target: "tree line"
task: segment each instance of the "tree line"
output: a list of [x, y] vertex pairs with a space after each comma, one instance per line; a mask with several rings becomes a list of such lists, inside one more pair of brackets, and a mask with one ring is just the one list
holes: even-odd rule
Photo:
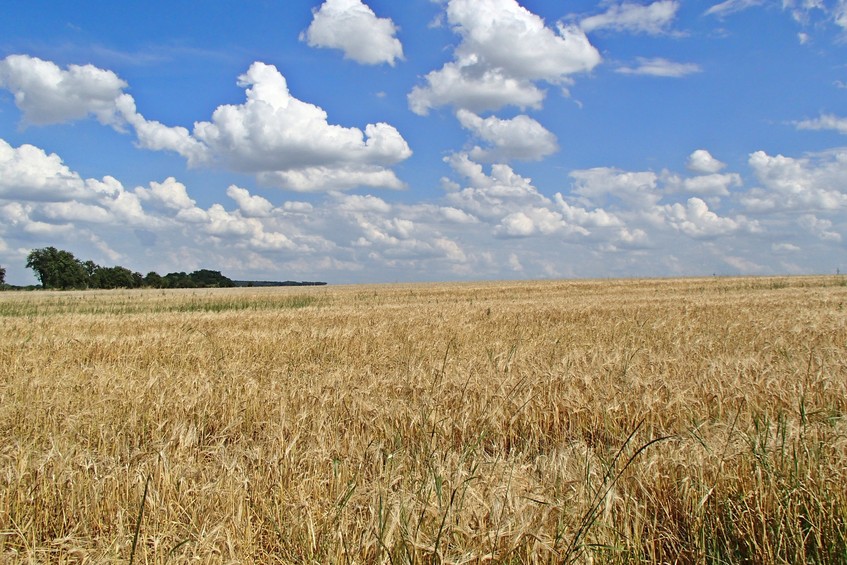
[[[195, 288], [235, 287], [236, 283], [218, 271], [203, 269], [189, 273], [181, 272], [169, 273], [163, 276], [152, 271], [144, 275], [122, 266], [101, 266], [90, 260], [84, 261], [78, 259], [69, 251], [61, 250], [51, 246], [32, 250], [27, 257], [26, 267], [32, 269], [42, 288], [49, 289], [72, 290], [76, 289]], [[5, 269], [0, 266], [0, 287], [5, 286]]]
[[[264, 287], [273, 286], [323, 286], [327, 282], [296, 281], [254, 281], [232, 280], [217, 271], [205, 269], [196, 270], [190, 273], [174, 272], [162, 276], [152, 271], [144, 275], [121, 266], [105, 267], [98, 265], [92, 261], [81, 261], [71, 253], [51, 246], [33, 250], [28, 254], [26, 267], [32, 269], [40, 282], [40, 287], [46, 289], [74, 290], [79, 289], [155, 288], [159, 289], [188, 288]], [[6, 269], [0, 266], [0, 290], [31, 289], [39, 287], [18, 287], [5, 284]]]

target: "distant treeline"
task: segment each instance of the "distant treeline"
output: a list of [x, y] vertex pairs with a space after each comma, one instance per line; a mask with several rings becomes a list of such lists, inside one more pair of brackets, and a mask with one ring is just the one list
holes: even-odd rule
[[269, 287], [292, 286], [319, 286], [326, 285], [326, 282], [296, 281], [239, 281], [234, 281], [236, 287]]
[[[202, 269], [189, 273], [181, 272], [169, 273], [163, 276], [152, 271], [144, 275], [121, 266], [106, 267], [98, 265], [92, 261], [80, 261], [72, 253], [51, 247], [32, 250], [27, 257], [26, 267], [32, 269], [44, 289], [80, 289], [155, 288], [159, 289], [180, 288], [223, 288], [241, 286], [309, 286], [327, 284], [320, 282], [298, 282], [234, 281], [214, 270]], [[32, 288], [5, 286], [5, 270], [0, 266], [0, 288]]]

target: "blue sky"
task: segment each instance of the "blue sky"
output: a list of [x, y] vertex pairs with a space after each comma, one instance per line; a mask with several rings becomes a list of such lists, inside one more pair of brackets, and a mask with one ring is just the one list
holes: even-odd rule
[[24, 261], [30, 249], [53, 245], [103, 265], [122, 265], [144, 273], [216, 268], [232, 278], [318, 280], [340, 283], [485, 279], [828, 273], [847, 270], [847, 104], [847, 4], [844, 0], [603, 2], [536, 0], [377, 0], [73, 3], [37, 1], [4, 3], [0, 20], [0, 261], [13, 285], [35, 282]]

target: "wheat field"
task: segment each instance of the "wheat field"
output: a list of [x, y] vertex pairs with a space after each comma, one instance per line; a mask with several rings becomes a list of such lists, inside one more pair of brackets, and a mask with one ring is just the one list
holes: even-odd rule
[[842, 276], [619, 281], [561, 281], [206, 290], [0, 293], [0, 561], [13, 563], [845, 563], [847, 557], [847, 282]]

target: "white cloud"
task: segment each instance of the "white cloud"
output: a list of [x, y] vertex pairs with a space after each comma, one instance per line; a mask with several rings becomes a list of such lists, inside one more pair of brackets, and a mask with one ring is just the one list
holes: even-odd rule
[[840, 243], [843, 240], [841, 234], [833, 230], [833, 224], [831, 220], [817, 218], [814, 214], [804, 214], [798, 218], [798, 223], [802, 228], [806, 230], [811, 234], [825, 241]]
[[730, 193], [729, 188], [735, 186], [742, 186], [742, 181], [741, 176], [735, 173], [727, 174], [705, 174], [687, 178], [683, 178], [673, 175], [664, 179], [668, 192], [679, 192], [691, 194], [704, 197], [718, 197], [729, 196]]
[[687, 169], [695, 173], [702, 174], [710, 174], [720, 172], [726, 165], [712, 156], [707, 150], [699, 149], [691, 153], [686, 165]]
[[288, 213], [297, 214], [308, 214], [314, 210], [314, 206], [307, 202], [303, 202], [289, 201], [282, 204], [282, 210]]
[[32, 224], [29, 229], [38, 224], [38, 231], [45, 232], [52, 228], [44, 227], [51, 223], [55, 226], [69, 222], [104, 223], [134, 226], [145, 224], [155, 228], [155, 220], [146, 216], [137, 195], [126, 191], [119, 181], [108, 176], [102, 180], [81, 178], [79, 174], [69, 169], [56, 154], [47, 155], [42, 149], [29, 145], [13, 148], [4, 140], [0, 139], [0, 201], [6, 199], [30, 203], [28, 216], [38, 220], [37, 224]]
[[520, 115], [510, 119], [500, 119], [494, 116], [483, 118], [467, 110], [459, 109], [456, 115], [462, 126], [470, 131], [479, 139], [492, 147], [490, 148], [477, 147], [470, 152], [470, 157], [477, 161], [538, 160], [557, 151], [558, 147], [556, 137], [535, 120], [525, 115]]
[[176, 211], [190, 209], [195, 206], [195, 201], [189, 197], [185, 185], [179, 182], [173, 177], [169, 177], [161, 183], [153, 181], [149, 183], [150, 188], [139, 187], [135, 189], [135, 193], [142, 202], [148, 202], [156, 206], [160, 206], [164, 209], [168, 209]]
[[118, 120], [115, 102], [127, 84], [114, 73], [89, 65], [69, 65], [65, 71], [54, 63], [26, 55], [11, 55], [0, 61], [0, 87], [13, 92], [16, 106], [22, 111], [24, 124], [44, 125], [71, 121], [93, 115], [103, 124], [116, 125]]
[[768, 271], [768, 268], [757, 262], [744, 257], [726, 255], [721, 257], [721, 261], [727, 264], [740, 273], [746, 273], [753, 274], [764, 273]]
[[393, 66], [396, 60], [403, 60], [403, 50], [401, 42], [396, 38], [397, 29], [392, 20], [387, 18], [378, 18], [370, 7], [359, 0], [327, 0], [314, 12], [313, 20], [305, 33], [301, 34], [301, 40], [305, 40], [311, 47], [334, 48], [343, 50], [345, 57], [361, 63], [371, 65], [385, 63]]
[[619, 216], [600, 208], [591, 209], [567, 202], [562, 193], [556, 193], [552, 200], [539, 192], [529, 179], [517, 174], [508, 166], [501, 164], [491, 165], [491, 174], [486, 174], [482, 166], [471, 160], [467, 154], [458, 154], [450, 157], [448, 161], [455, 171], [467, 181], [467, 187], [450, 187], [445, 198], [455, 207], [468, 212], [481, 223], [480, 228], [491, 225], [491, 234], [502, 238], [555, 237], [563, 241], [593, 242], [606, 247], [642, 245], [646, 240], [646, 234], [640, 229], [631, 230]]
[[834, 12], [833, 18], [836, 25], [840, 27], [844, 30], [847, 30], [847, 1], [843, 0], [839, 0], [836, 5]]
[[453, 169], [468, 182], [468, 186], [462, 189], [450, 192], [446, 196], [448, 202], [453, 206], [479, 218], [496, 222], [513, 212], [538, 206], [549, 206], [551, 201], [544, 196], [531, 184], [531, 180], [517, 174], [509, 166], [502, 164], [491, 165], [491, 175], [486, 174], [481, 165], [471, 160], [467, 154], [455, 154], [445, 159]]
[[508, 264], [511, 269], [516, 272], [523, 272], [524, 268], [520, 261], [519, 257], [514, 253], [510, 253], [508, 260]]
[[[759, 213], [755, 221], [698, 196], [675, 202], [671, 184], [722, 186], [736, 177], [729, 173], [702, 173], [720, 168], [701, 152], [694, 160], [697, 174], [690, 177], [606, 168], [572, 172], [570, 189], [547, 196], [527, 178], [502, 162], [484, 166], [462, 153], [447, 158], [459, 182], [448, 182], [443, 197], [434, 202], [396, 203], [370, 194], [331, 193], [308, 202], [274, 203], [233, 184], [226, 190], [231, 202], [199, 207], [186, 186], [172, 177], [127, 191], [115, 178], [84, 179], [58, 158], [30, 146], [29, 175], [18, 182], [37, 186], [60, 171], [74, 191], [47, 190], [28, 200], [0, 200], [0, 255], [0, 262], [22, 261], [18, 250], [60, 243], [79, 257], [124, 264], [136, 270], [165, 272], [205, 267], [219, 268], [234, 278], [296, 278], [314, 280], [375, 280], [509, 277], [518, 271], [523, 276], [602, 276], [663, 273], [676, 274], [719, 271], [728, 264], [736, 272], [784, 271], [786, 257], [792, 254], [792, 273], [814, 270], [812, 258], [840, 253], [843, 240], [843, 208], [816, 210], [781, 208]], [[780, 181], [819, 188], [844, 177], [841, 167], [847, 160], [838, 151], [799, 159], [757, 157], [771, 176], [762, 172], [763, 186], [775, 191]], [[747, 235], [759, 232], [767, 235], [756, 242]], [[21, 194], [37, 192], [18, 185]], [[18, 152], [4, 144], [5, 155]], [[773, 197], [791, 203], [781, 192]], [[740, 192], [739, 202], [752, 193]]]
[[830, 114], [822, 114], [819, 118], [800, 121], [795, 124], [798, 129], [809, 130], [834, 130], [843, 134], [847, 134], [847, 118], [843, 118]]
[[336, 194], [334, 198], [337, 205], [330, 214], [335, 216], [334, 223], [343, 227], [343, 233], [349, 234], [349, 247], [365, 251], [369, 260], [395, 267], [407, 266], [411, 268], [416, 267], [421, 261], [442, 263], [453, 267], [463, 265], [469, 259], [459, 242], [439, 230], [437, 217], [433, 217], [431, 207], [426, 205], [391, 206], [380, 199], [370, 196]]
[[539, 108], [545, 96], [545, 92], [529, 81], [517, 79], [508, 75], [501, 69], [476, 69], [480, 73], [475, 73], [458, 63], [449, 62], [440, 71], [434, 71], [426, 75], [427, 87], [414, 87], [408, 98], [410, 109], [418, 115], [427, 115], [432, 108], [451, 104], [459, 108], [466, 108], [476, 112], [499, 109], [510, 104], [521, 109], [532, 108]]
[[782, 5], [783, 9], [789, 11], [795, 21], [801, 24], [807, 24], [812, 17], [813, 12], [819, 11], [825, 14], [830, 10], [823, 0], [793, 0], [783, 0]]
[[83, 182], [79, 175], [68, 168], [57, 154], [48, 154], [40, 148], [27, 144], [15, 148], [0, 138], [0, 199], [15, 199], [24, 201], [67, 200], [83, 196], [85, 192]]
[[271, 202], [262, 197], [250, 194], [248, 190], [231, 184], [226, 191], [227, 195], [235, 201], [240, 211], [244, 216], [261, 218], [270, 216], [273, 211], [273, 206]]
[[709, 209], [708, 205], [701, 199], [692, 196], [684, 206], [678, 203], [670, 205], [664, 207], [664, 211], [671, 226], [692, 238], [707, 238], [730, 234], [746, 227], [753, 230], [757, 230], [757, 224], [748, 222], [742, 215], [736, 218], [721, 217]]
[[[111, 212], [114, 221], [120, 224], [132, 226], [139, 226], [151, 228], [155, 228], [157, 222], [154, 218], [150, 218], [144, 211], [139, 198], [136, 194], [125, 191], [122, 186], [112, 196], [101, 195], [98, 203]], [[116, 180], [114, 184], [121, 185]]]
[[192, 132], [181, 126], [172, 127], [147, 119], [138, 112], [134, 98], [121, 90], [128, 85], [111, 72], [91, 66], [70, 66], [64, 71], [53, 63], [26, 56], [10, 56], [0, 62], [0, 86], [11, 90], [27, 122], [45, 124], [84, 118], [90, 115], [120, 131], [128, 124], [135, 130], [139, 146], [147, 149], [173, 151], [186, 158], [190, 166], [224, 166], [235, 171], [253, 173], [264, 184], [306, 192], [349, 189], [360, 186], [398, 189], [404, 186], [390, 168], [412, 155], [408, 144], [394, 127], [385, 123], [368, 124], [363, 130], [330, 124], [326, 112], [317, 106], [301, 101], [291, 95], [284, 77], [274, 66], [256, 62], [239, 79], [238, 85], [246, 88], [246, 102], [240, 105], [225, 105], [217, 107], [210, 121], [195, 122]]
[[798, 158], [785, 157], [781, 155], [771, 156], [762, 151], [754, 152], [749, 159], [749, 165], [763, 186], [749, 191], [740, 199], [749, 211], [759, 213], [777, 210], [811, 211], [816, 210], [835, 210], [847, 208], [847, 191], [843, 180], [847, 175], [847, 150], [840, 149], [824, 153]]
[[724, 0], [726, 1], [714, 5], [705, 12], [706, 15], [714, 15], [720, 17], [733, 13], [745, 10], [751, 7], [757, 6], [762, 4], [764, 0]]
[[370, 124], [364, 130], [328, 124], [326, 112], [316, 106], [301, 101], [290, 95], [285, 79], [274, 66], [256, 62], [239, 79], [239, 85], [246, 88], [247, 101], [240, 105], [226, 105], [217, 107], [210, 122], [195, 123], [194, 137], [206, 145], [214, 157], [233, 170], [256, 173], [264, 183], [300, 191], [317, 191], [349, 188], [360, 185], [387, 188], [402, 188], [402, 184], [388, 167], [407, 158], [412, 154], [408, 144], [394, 127], [384, 123]]
[[192, 137], [188, 129], [180, 126], [167, 126], [157, 121], [148, 120], [137, 112], [135, 100], [129, 94], [122, 94], [116, 99], [115, 103], [117, 110], [124, 121], [134, 128], [138, 141], [138, 145], [145, 149], [156, 151], [173, 151], [185, 158], [190, 166], [201, 165], [210, 162], [211, 156], [208, 147], [196, 139]]
[[[565, 225], [561, 214], [544, 207], [535, 207], [512, 213], [502, 219], [495, 232], [500, 235], [511, 237], [525, 237], [537, 234], [552, 235], [564, 229]], [[586, 234], [587, 230], [578, 230]]]
[[389, 214], [391, 211], [391, 206], [382, 199], [371, 195], [347, 195], [337, 194], [336, 199], [338, 203], [338, 209], [347, 212], [374, 212], [382, 214]]
[[480, 221], [474, 216], [460, 209], [449, 206], [439, 208], [441, 214], [447, 221], [458, 224], [474, 224]]
[[771, 247], [772, 252], [779, 254], [785, 254], [794, 253], [798, 252], [802, 250], [799, 246], [789, 243], [773, 243]]
[[459, 244], [452, 240], [443, 237], [434, 239], [434, 244], [435, 248], [443, 252], [445, 258], [449, 261], [453, 263], [461, 264], [467, 262], [467, 256]]
[[53, 223], [75, 222], [96, 223], [107, 223], [113, 220], [112, 215], [105, 209], [99, 206], [72, 201], [68, 202], [53, 202], [47, 203], [40, 207], [39, 212]]
[[561, 193], [557, 193], [554, 198], [560, 209], [566, 222], [579, 226], [598, 227], [602, 228], [609, 227], [619, 227], [624, 224], [619, 217], [602, 209], [588, 210], [582, 207], [571, 205], [565, 201]]
[[622, 74], [656, 76], [661, 77], [677, 78], [692, 74], [702, 72], [700, 66], [693, 63], [683, 63], [675, 62], [662, 58], [647, 58], [637, 57], [638, 65], [634, 67], [620, 67], [615, 71]]
[[409, 107], [416, 113], [424, 115], [434, 108], [445, 105], [451, 105], [477, 112], [495, 110], [507, 105], [512, 105], [522, 108], [540, 106], [545, 94], [534, 82], [545, 81], [552, 84], [566, 84], [571, 74], [592, 70], [602, 59], [580, 28], [560, 25], [556, 32], [546, 26], [543, 20], [520, 5], [514, 0], [450, 0], [447, 6], [448, 22], [463, 39], [455, 52], [455, 60], [426, 75], [426, 86], [415, 87], [409, 95]]
[[290, 170], [259, 172], [256, 177], [262, 185], [283, 188], [297, 192], [310, 193], [352, 189], [359, 187], [368, 187], [399, 190], [405, 187], [404, 183], [389, 169], [375, 165], [360, 165], [350, 164], [344, 167], [318, 166]]
[[612, 201], [619, 200], [631, 209], [651, 209], [657, 204], [661, 197], [657, 187], [658, 176], [651, 171], [634, 172], [624, 171], [615, 168], [599, 167], [585, 170], [576, 170], [571, 172], [570, 176], [574, 181], [573, 193], [582, 197], [585, 201], [597, 206], [605, 206], [610, 197]]
[[674, 0], [660, 0], [647, 5], [626, 2], [612, 5], [605, 13], [584, 18], [580, 22], [580, 27], [587, 32], [605, 29], [609, 29], [620, 32], [641, 33], [656, 35], [664, 32], [672, 22], [679, 7], [679, 3]]

